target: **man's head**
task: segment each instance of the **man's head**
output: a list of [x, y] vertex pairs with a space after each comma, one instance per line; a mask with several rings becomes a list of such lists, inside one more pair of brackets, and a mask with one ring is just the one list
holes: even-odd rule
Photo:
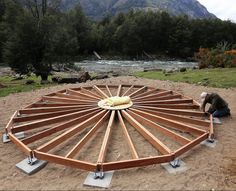
[[202, 103], [204, 101], [208, 93], [206, 92], [202, 92], [200, 96]]

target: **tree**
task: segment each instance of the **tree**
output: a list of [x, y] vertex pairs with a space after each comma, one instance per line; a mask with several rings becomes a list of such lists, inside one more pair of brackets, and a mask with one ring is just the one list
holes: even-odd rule
[[[11, 31], [11, 33], [5, 46], [5, 62], [9, 64], [15, 71], [22, 73], [34, 72], [36, 75], [40, 76], [43, 81], [47, 80], [49, 74], [52, 69], [52, 64], [55, 62], [63, 62], [68, 59], [69, 46], [73, 43], [73, 38], [67, 35], [67, 30], [59, 28], [62, 27], [61, 22], [62, 22], [64, 15], [59, 13], [57, 10], [52, 7], [49, 7], [46, 0], [39, 1], [35, 0], [25, 0], [25, 7], [23, 13], [16, 18], [15, 29]], [[65, 48], [65, 52], [59, 51], [58, 46], [62, 46], [61, 49]], [[70, 42], [70, 43], [63, 46], [63, 41]]]

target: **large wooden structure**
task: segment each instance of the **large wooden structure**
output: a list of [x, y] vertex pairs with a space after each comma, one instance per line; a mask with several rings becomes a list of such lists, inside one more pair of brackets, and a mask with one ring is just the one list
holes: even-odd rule
[[[199, 104], [192, 99], [172, 91], [138, 85], [95, 85], [91, 87], [82, 87], [64, 90], [44, 96], [37, 102], [15, 112], [11, 118], [5, 129], [7, 134], [13, 143], [30, 158], [36, 157], [36, 158], [63, 165], [89, 171], [106, 171], [136, 167], [169, 162], [173, 160], [203, 141], [213, 137], [213, 127], [212, 116], [207, 116], [199, 110]], [[125, 160], [109, 161], [106, 160], [107, 152], [110, 145], [110, 138], [113, 131], [113, 126], [115, 122], [122, 130], [124, 139], [130, 151], [130, 159]], [[105, 128], [99, 153], [94, 162], [79, 160], [77, 158], [81, 149], [93, 139], [100, 128]], [[125, 109], [109, 110], [103, 109], [98, 106], [98, 101], [112, 96], [130, 96], [133, 103], [131, 107]], [[157, 156], [140, 156], [130, 135], [129, 128], [133, 128], [158, 152]], [[176, 145], [177, 149], [173, 150], [152, 133], [148, 128], [160, 133], [161, 136], [172, 140]], [[13, 134], [24, 131], [27, 138], [20, 140]], [[63, 155], [54, 152], [56, 147], [63, 151]], [[70, 147], [64, 145], [69, 143]]]

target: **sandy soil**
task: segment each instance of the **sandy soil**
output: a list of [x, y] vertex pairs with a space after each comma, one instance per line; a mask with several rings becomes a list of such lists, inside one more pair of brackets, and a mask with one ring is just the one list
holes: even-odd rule
[[[122, 83], [129, 84], [140, 84], [167, 89], [174, 90], [199, 101], [199, 96], [202, 91], [216, 92], [223, 96], [228, 101], [232, 113], [232, 117], [222, 119], [223, 125], [215, 125], [216, 138], [218, 141], [215, 148], [210, 148], [203, 145], [199, 145], [181, 157], [183, 161], [187, 164], [188, 170], [184, 172], [176, 174], [169, 174], [159, 165], [154, 165], [147, 167], [116, 171], [114, 174], [110, 189], [117, 190], [236, 190], [236, 101], [236, 89], [225, 89], [209, 88], [182, 83], [165, 82], [156, 80], [143, 79], [132, 77], [118, 77], [102, 80], [89, 82], [80, 85], [105, 84], [118, 84]], [[80, 170], [66, 167], [50, 163], [42, 170], [34, 175], [28, 176], [16, 169], [15, 164], [26, 157], [11, 143], [3, 144], [1, 141], [0, 146], [1, 157], [0, 155], [0, 190], [76, 190], [95, 189], [88, 187], [82, 185], [88, 173]], [[13, 94], [0, 99], [0, 129], [3, 133], [3, 130], [13, 112], [37, 100], [43, 95], [70, 87], [74, 87], [79, 85], [63, 85], [24, 93]], [[117, 148], [114, 146], [115, 152]], [[121, 154], [125, 154], [124, 150]], [[96, 146], [93, 148], [96, 150]]]

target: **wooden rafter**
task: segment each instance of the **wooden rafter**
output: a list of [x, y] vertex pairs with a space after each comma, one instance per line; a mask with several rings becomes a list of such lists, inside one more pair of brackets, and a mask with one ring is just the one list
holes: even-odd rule
[[[172, 161], [204, 140], [214, 138], [213, 118], [212, 115], [207, 115], [199, 110], [200, 105], [193, 99], [170, 90], [149, 87], [142, 85], [130, 85], [126, 84], [116, 85], [101, 84], [92, 86], [73, 88], [52, 93], [46, 95], [36, 102], [29, 105], [22, 109], [16, 111], [9, 121], [5, 128], [6, 133], [14, 144], [24, 153], [28, 156], [71, 167], [89, 171], [94, 171], [96, 170], [105, 171], [138, 167]], [[113, 128], [121, 128], [122, 132], [130, 151], [131, 159], [106, 162], [107, 153], [110, 143], [110, 138], [113, 132]], [[95, 163], [75, 159], [82, 154], [87, 154], [88, 150], [83, 149], [86, 144], [93, 140], [96, 136], [99, 128], [106, 128], [100, 150]], [[142, 157], [142, 150], [136, 151], [137, 144], [128, 130], [131, 126], [151, 145], [158, 151], [159, 156], [151, 156]], [[113, 96], [130, 96], [132, 103], [123, 110], [121, 106], [114, 109], [102, 108], [97, 102]], [[164, 143], [151, 133], [155, 131], [163, 136], [163, 138], [170, 138], [176, 146], [177, 150], [171, 150], [168, 141]], [[14, 134], [22, 131], [26, 131], [26, 138], [19, 140]], [[64, 150], [63, 156], [59, 156], [56, 151], [57, 149]], [[68, 143], [72, 144], [71, 147], [64, 147]], [[117, 126], [113, 126], [116, 120], [119, 122]], [[153, 131], [148, 131], [151, 127]]]

